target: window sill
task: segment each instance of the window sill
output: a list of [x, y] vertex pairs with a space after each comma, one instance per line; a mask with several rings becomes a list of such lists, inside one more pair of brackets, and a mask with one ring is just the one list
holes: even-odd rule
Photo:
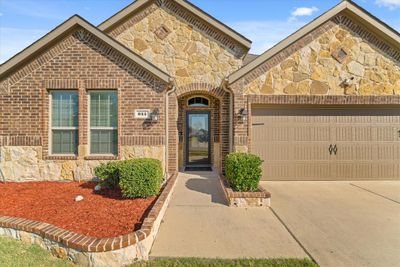
[[118, 156], [114, 155], [92, 155], [88, 156], [85, 156], [84, 159], [87, 160], [117, 160], [119, 159]]
[[78, 156], [74, 155], [50, 155], [43, 158], [46, 160], [77, 160], [78, 158]]

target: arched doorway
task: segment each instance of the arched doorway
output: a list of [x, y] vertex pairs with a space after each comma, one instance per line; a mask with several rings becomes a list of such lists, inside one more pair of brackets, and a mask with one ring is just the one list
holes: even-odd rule
[[221, 119], [220, 100], [212, 95], [205, 93], [199, 93], [191, 92], [178, 98], [179, 111], [178, 122], [179, 146], [179, 152], [178, 161], [180, 170], [185, 170], [186, 167], [212, 167], [219, 171], [221, 164], [221, 140], [220, 131]]

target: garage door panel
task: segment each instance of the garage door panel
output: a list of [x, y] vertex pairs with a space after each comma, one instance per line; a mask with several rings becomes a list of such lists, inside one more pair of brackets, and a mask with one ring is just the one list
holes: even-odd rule
[[400, 129], [400, 125], [396, 127], [392, 126], [384, 126], [378, 127], [376, 131], [377, 133], [377, 140], [381, 141], [396, 142], [400, 141], [399, 132], [398, 132]]
[[272, 143], [262, 149], [259, 154], [263, 159], [264, 161], [271, 162], [277, 162], [282, 161], [284, 162], [292, 160], [293, 156], [292, 151], [292, 147], [290, 144], [284, 143], [278, 144], [280, 143]]
[[333, 178], [332, 171], [332, 167], [329, 163], [325, 162], [320, 162], [316, 161], [312, 163], [306, 162], [295, 162], [294, 165], [295, 166], [294, 171], [290, 180], [322, 180], [320, 179], [327, 180], [332, 180]]
[[400, 146], [398, 145], [392, 144], [388, 143], [390, 144], [383, 144], [377, 147], [376, 152], [377, 150], [376, 156], [376, 160], [381, 161], [395, 160], [399, 160], [400, 162]]
[[[329, 161], [329, 160], [331, 156], [329, 152], [329, 147], [324, 143], [321, 144], [317, 143], [310, 143], [304, 144], [298, 143], [294, 143], [294, 144], [290, 146], [290, 151], [286, 150], [288, 153], [292, 153], [292, 156], [285, 154], [281, 155], [281, 157], [285, 159], [289, 159], [293, 158], [293, 160], [300, 161], [307, 161], [305, 162], [314, 161]], [[278, 145], [276, 149], [280, 149]]]
[[282, 141], [286, 142], [290, 141], [290, 129], [291, 128], [287, 127], [278, 126], [274, 129], [269, 128], [265, 130], [267, 131], [260, 131], [261, 136], [262, 135], [259, 139], [260, 141], [264, 140], [263, 144], [264, 143], [268, 143], [271, 141], [275, 141], [277, 142]]
[[[252, 152], [259, 154], [265, 161], [263, 165], [263, 180], [375, 180], [400, 179], [400, 120], [400, 109], [370, 109], [352, 108], [316, 109], [310, 108], [298, 109], [279, 107], [281, 108], [255, 108], [252, 112], [252, 121], [254, 125], [252, 129]], [[337, 149], [335, 155], [333, 148]]]
[[281, 163], [281, 164], [273, 162], [267, 164], [264, 161], [263, 166], [263, 170], [264, 174], [263, 176], [263, 180], [290, 180], [291, 175], [293, 172], [293, 166], [291, 165], [289, 166], [285, 163]]
[[325, 141], [329, 141], [331, 138], [331, 133], [329, 125], [325, 126], [324, 126], [313, 127], [313, 125], [305, 125], [305, 126], [293, 128], [294, 137], [294, 141], [305, 141], [312, 142]]

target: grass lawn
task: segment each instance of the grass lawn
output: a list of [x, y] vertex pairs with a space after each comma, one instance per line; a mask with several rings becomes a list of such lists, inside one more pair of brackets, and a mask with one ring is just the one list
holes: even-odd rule
[[304, 259], [240, 259], [236, 260], [214, 259], [185, 258], [172, 258], [170, 259], [161, 259], [151, 260], [147, 262], [139, 262], [131, 265], [128, 267], [318, 267], [315, 263], [310, 260]]
[[[172, 258], [168, 259], [161, 259], [151, 260], [147, 262], [138, 262], [128, 266], [131, 267], [212, 267], [295, 267], [317, 267], [317, 265], [311, 261], [306, 259], [249, 259], [231, 260], [188, 258]], [[7, 267], [71, 267], [76, 266], [71, 262], [54, 257], [47, 251], [36, 245], [30, 245], [5, 237], [0, 237], [0, 267]]]
[[27, 267], [25, 266], [34, 267], [61, 267], [67, 266], [71, 267], [75, 264], [66, 260], [62, 260], [52, 256], [49, 252], [40, 247], [36, 245], [30, 245], [8, 238], [4, 237], [0, 237], [0, 266], [5, 267]]

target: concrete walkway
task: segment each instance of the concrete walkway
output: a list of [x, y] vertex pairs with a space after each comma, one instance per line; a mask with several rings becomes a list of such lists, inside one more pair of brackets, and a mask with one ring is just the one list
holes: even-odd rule
[[273, 209], [305, 248], [321, 266], [400, 266], [400, 181], [349, 182], [293, 182], [265, 182], [261, 184], [272, 193]]
[[232, 208], [227, 206], [216, 174], [212, 172], [180, 173], [175, 190], [150, 255], [152, 257], [194, 257], [217, 258], [273, 258], [280, 257], [303, 258], [308, 257], [302, 249], [280, 222], [268, 208], [252, 208], [248, 209]]

